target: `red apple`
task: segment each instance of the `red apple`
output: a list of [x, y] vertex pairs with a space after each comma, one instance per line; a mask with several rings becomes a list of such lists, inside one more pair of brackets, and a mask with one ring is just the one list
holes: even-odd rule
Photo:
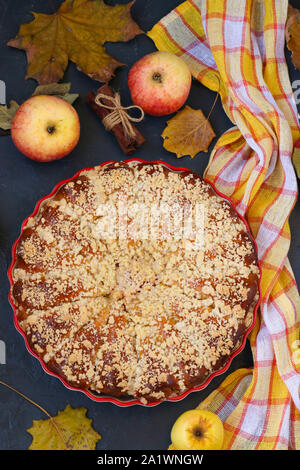
[[31, 159], [44, 162], [60, 159], [70, 153], [76, 145], [79, 139], [80, 133], [80, 124], [78, 114], [71, 104], [60, 98], [48, 95], [39, 95], [30, 98], [23, 103], [19, 108], [13, 119], [11, 131], [11, 135], [14, 143], [19, 150], [25, 155]]
[[164, 51], [158, 51], [147, 55], [142, 58], [134, 64], [129, 73], [128, 84], [133, 103], [141, 107], [145, 113], [157, 116], [169, 114], [178, 110], [185, 102], [190, 91], [191, 83], [191, 74], [189, 68], [183, 60], [174, 54]]

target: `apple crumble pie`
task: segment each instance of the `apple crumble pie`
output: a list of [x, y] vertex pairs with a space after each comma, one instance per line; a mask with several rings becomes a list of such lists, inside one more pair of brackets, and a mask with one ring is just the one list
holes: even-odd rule
[[[35, 216], [29, 218], [17, 245], [11, 292], [18, 320], [33, 351], [43, 360], [47, 367], [73, 386], [116, 397], [136, 397], [143, 402], [162, 400], [177, 395], [204, 382], [210, 374], [222, 368], [240, 344], [253, 319], [253, 308], [258, 298], [259, 269], [254, 245], [245, 225], [229, 202], [218, 195], [207, 182], [191, 171], [173, 171], [162, 164], [133, 162], [108, 164], [84, 171], [59, 188], [55, 195], [44, 200]], [[196, 226], [196, 210], [201, 214]]]

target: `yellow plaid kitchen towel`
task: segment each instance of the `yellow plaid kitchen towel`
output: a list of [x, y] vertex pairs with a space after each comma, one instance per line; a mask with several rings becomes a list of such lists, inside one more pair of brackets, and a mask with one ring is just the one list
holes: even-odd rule
[[300, 319], [299, 294], [287, 256], [290, 240], [288, 218], [297, 198], [297, 182], [291, 160], [294, 144], [300, 136], [296, 109], [284, 54], [285, 26], [288, 5], [286, 0], [190, 0], [183, 3], [164, 18], [148, 33], [160, 50], [168, 50], [183, 58], [190, 68], [194, 77], [210, 89], [218, 91], [220, 82], [220, 93], [224, 109], [234, 126], [219, 138], [211, 155], [205, 175], [218, 189], [233, 200], [239, 212], [246, 216], [257, 243], [262, 270], [262, 297], [260, 314], [250, 338], [254, 362], [254, 368], [235, 371], [200, 405], [218, 414], [224, 423], [225, 433], [224, 449], [300, 449], [300, 399], [299, 395], [300, 375], [299, 323]]

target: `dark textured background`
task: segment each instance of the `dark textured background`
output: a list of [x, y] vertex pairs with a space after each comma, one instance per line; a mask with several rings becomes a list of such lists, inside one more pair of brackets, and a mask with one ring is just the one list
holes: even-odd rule
[[[0, 379], [17, 388], [37, 402], [53, 415], [70, 403], [74, 407], [86, 407], [97, 431], [103, 436], [97, 449], [164, 449], [168, 445], [171, 425], [179, 414], [194, 407], [222, 382], [224, 376], [216, 377], [205, 390], [193, 393], [180, 402], [162, 404], [152, 408], [137, 406], [122, 409], [110, 403], [95, 403], [79, 392], [68, 390], [58, 379], [46, 374], [37, 360], [27, 352], [23, 339], [13, 326], [13, 313], [7, 299], [8, 289], [7, 269], [11, 261], [11, 247], [19, 232], [21, 223], [32, 211], [38, 199], [49, 193], [58, 181], [70, 177], [81, 168], [93, 166], [109, 159], [122, 160], [124, 156], [113, 136], [105, 131], [98, 119], [84, 103], [84, 95], [98, 84], [79, 71], [70, 63], [63, 81], [72, 81], [72, 90], [81, 94], [75, 105], [81, 119], [81, 137], [77, 147], [68, 157], [56, 162], [43, 164], [31, 161], [20, 154], [12, 143], [10, 136], [0, 138], [0, 337], [6, 344], [7, 364], [0, 366]], [[20, 24], [32, 20], [31, 11], [51, 13], [51, 7], [47, 0], [0, 0], [0, 78], [7, 84], [7, 100], [14, 99], [20, 103], [31, 95], [36, 85], [34, 80], [25, 81], [26, 59], [24, 52], [6, 46], [6, 42], [17, 34]], [[0, 385], [0, 449], [27, 449], [33, 439], [26, 431], [32, 424], [33, 419], [44, 419], [45, 415], [38, 409], [11, 391]], [[156, 118], [148, 116], [139, 126], [147, 139], [147, 143], [133, 155], [145, 159], [161, 159], [176, 165], [186, 166], [202, 174], [208, 161], [208, 154], [201, 153], [192, 161], [188, 156], [178, 161], [174, 156], [163, 149], [160, 135], [169, 117]], [[137, 0], [132, 9], [132, 15], [143, 30], [148, 31], [158, 20], [181, 2], [181, 0]], [[154, 44], [144, 34], [126, 44], [107, 44], [107, 48], [116, 58], [130, 66], [145, 54], [155, 50]], [[298, 283], [300, 279], [299, 246], [300, 234], [300, 208], [298, 202], [291, 216], [292, 240], [290, 258]], [[187, 103], [196, 108], [201, 107], [207, 116], [213, 102], [215, 94], [194, 80]], [[217, 105], [212, 114], [211, 121], [217, 137], [210, 146], [210, 151], [219, 136], [231, 125], [218, 100]], [[120, 90], [124, 104], [130, 104], [127, 82], [128, 67], [121, 67], [112, 83], [116, 90]], [[238, 368], [252, 366], [252, 356], [248, 343], [243, 352], [234, 359], [226, 375]], [[290, 53], [286, 51], [292, 81], [300, 78], [300, 73], [290, 64]], [[55, 7], [60, 6], [61, 0], [52, 0]], [[298, 2], [291, 2], [296, 6]]]

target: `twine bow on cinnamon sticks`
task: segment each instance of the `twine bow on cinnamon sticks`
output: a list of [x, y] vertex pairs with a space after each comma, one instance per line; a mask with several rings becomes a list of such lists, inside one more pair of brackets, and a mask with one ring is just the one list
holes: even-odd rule
[[[106, 129], [109, 131], [116, 125], [121, 123], [124, 128], [126, 135], [132, 139], [135, 137], [136, 133], [131, 122], [135, 122], [137, 123], [143, 120], [144, 116], [144, 112], [142, 108], [136, 105], [132, 105], [124, 108], [121, 104], [120, 94], [116, 92], [113, 97], [106, 95], [103, 93], [98, 93], [95, 98], [95, 103], [100, 106], [112, 111], [104, 117], [102, 121]], [[134, 118], [127, 112], [131, 109], [138, 109], [142, 115], [138, 118]], [[113, 105], [108, 105], [101, 101], [103, 99], [109, 100]]]
[[[98, 89], [96, 93], [91, 92], [86, 97], [87, 102], [100, 118], [106, 130], [113, 132], [117, 139], [119, 144], [126, 155], [130, 155], [134, 150], [145, 142], [145, 138], [143, 136], [138, 130], [133, 123], [137, 123], [143, 120], [144, 116], [144, 111], [139, 106], [133, 105], [126, 107], [122, 106], [119, 93], [115, 93], [107, 84]], [[140, 116], [136, 118], [130, 115], [129, 112], [132, 109], [138, 109], [140, 112]]]

